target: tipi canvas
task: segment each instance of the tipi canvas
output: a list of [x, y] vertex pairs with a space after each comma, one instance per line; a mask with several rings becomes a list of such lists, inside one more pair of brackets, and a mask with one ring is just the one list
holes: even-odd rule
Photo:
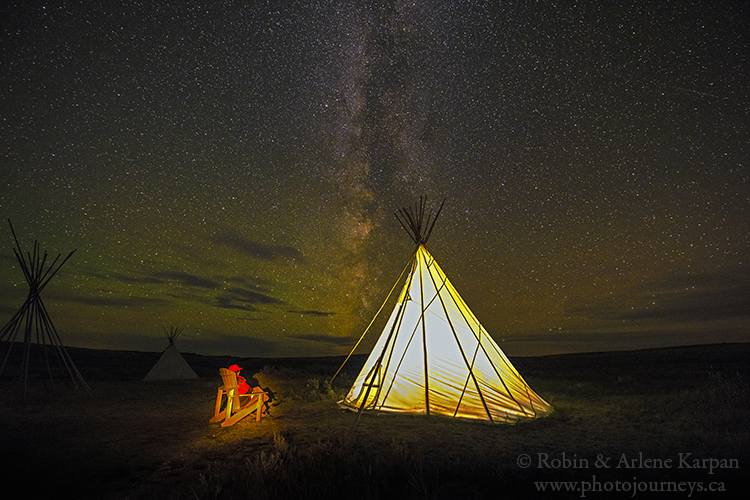
[[162, 353], [159, 359], [144, 378], [143, 381], [168, 380], [191, 379], [197, 378], [197, 375], [184, 358], [175, 345], [175, 341], [181, 332], [181, 330], [172, 328], [169, 332], [166, 332], [169, 343], [167, 347]]
[[413, 210], [402, 209], [397, 216], [417, 244], [411, 263], [411, 269], [394, 309], [364, 366], [347, 396], [342, 403], [352, 409], [413, 413], [485, 420], [495, 423], [508, 423], [544, 416], [552, 411], [552, 407], [531, 389], [470, 310], [424, 245], [441, 210], [430, 220], [424, 213], [425, 203], [422, 199]]

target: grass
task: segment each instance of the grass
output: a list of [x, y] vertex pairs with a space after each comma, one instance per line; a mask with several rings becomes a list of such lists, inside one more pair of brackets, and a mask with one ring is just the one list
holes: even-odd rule
[[[186, 356], [202, 378], [176, 383], [142, 383], [117, 373], [114, 353], [76, 352], [90, 372], [100, 374], [90, 381], [95, 398], [66, 393], [54, 399], [43, 397], [22, 403], [10, 397], [9, 383], [0, 384], [0, 453], [8, 485], [29, 490], [22, 498], [68, 496], [79, 498], [149, 499], [162, 498], [222, 499], [329, 498], [545, 498], [553, 493], [538, 494], [534, 481], [614, 481], [694, 481], [722, 483], [729, 494], [746, 487], [750, 433], [749, 344], [735, 344], [614, 353], [577, 354], [512, 360], [531, 386], [556, 408], [548, 418], [508, 426], [411, 415], [363, 415], [353, 434], [350, 430], [356, 414], [340, 410], [336, 404], [348, 390], [363, 359], [358, 360], [331, 383], [340, 359], [284, 360], [244, 360]], [[216, 371], [229, 362], [238, 362], [275, 396], [270, 415], [259, 422], [248, 418], [227, 429], [209, 423], [219, 379]], [[740, 467], [714, 470], [677, 468], [680, 453], [699, 459], [736, 459]], [[672, 467], [596, 467], [597, 457], [609, 459], [610, 464], [637, 459], [673, 460]], [[586, 498], [617, 498], [615, 492], [589, 492]], [[554, 492], [554, 498], [582, 498], [580, 492]], [[532, 460], [529, 467], [518, 465], [523, 456]], [[95, 368], [106, 362], [113, 374]]]

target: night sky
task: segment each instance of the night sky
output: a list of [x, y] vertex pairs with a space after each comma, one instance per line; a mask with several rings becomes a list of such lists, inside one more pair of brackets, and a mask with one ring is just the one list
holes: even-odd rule
[[[185, 328], [177, 346], [184, 352], [246, 356], [312, 356], [347, 354], [385, 298], [413, 251], [413, 244], [392, 213], [426, 195], [432, 207], [447, 201], [427, 246], [475, 314], [509, 356], [750, 340], [750, 8], [746, 2], [542, 2], [396, 1], [299, 2], [3, 2], [0, 72], [2, 98], [0, 212], [0, 323], [5, 323], [24, 301], [28, 290], [14, 256], [9, 217], [25, 250], [36, 240], [53, 255], [78, 250], [41, 295], [65, 343], [72, 346], [159, 351], [167, 346], [162, 327]], [[361, 353], [374, 344], [377, 331], [369, 334]]]

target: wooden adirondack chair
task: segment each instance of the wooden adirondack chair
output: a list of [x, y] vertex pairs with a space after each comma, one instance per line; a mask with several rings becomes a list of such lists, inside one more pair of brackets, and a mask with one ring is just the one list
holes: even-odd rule
[[[222, 427], [231, 426], [254, 411], [256, 412], [256, 421], [260, 420], [264, 403], [264, 398], [265, 392], [250, 392], [246, 394], [239, 394], [237, 376], [235, 372], [224, 368], [219, 369], [224, 385], [218, 388], [217, 397], [214, 416], [210, 420], [210, 422], [221, 422]], [[220, 410], [222, 401], [224, 396], [226, 396], [226, 405], [224, 410]], [[246, 397], [250, 400], [242, 405], [240, 399]]]

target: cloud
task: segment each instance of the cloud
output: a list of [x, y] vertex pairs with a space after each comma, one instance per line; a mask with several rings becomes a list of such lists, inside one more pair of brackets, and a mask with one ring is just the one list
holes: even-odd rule
[[307, 341], [319, 343], [330, 344], [338, 346], [352, 346], [355, 342], [352, 338], [348, 337], [336, 337], [325, 335], [295, 335], [290, 338], [294, 338]]
[[231, 247], [246, 255], [264, 260], [272, 260], [280, 258], [303, 261], [302, 253], [297, 248], [281, 245], [268, 245], [258, 242], [249, 240], [233, 234], [225, 233], [216, 237], [215, 242], [224, 245]]
[[527, 334], [511, 336], [497, 340], [499, 344], [507, 356], [534, 356], [581, 352], [611, 351], [630, 350], [701, 344], [711, 344], [719, 342], [747, 342], [747, 332], [743, 329], [716, 330], [712, 328], [707, 331], [692, 331], [679, 328], [675, 330], [657, 328], [644, 331], [615, 330], [606, 332], [600, 331]]
[[150, 274], [155, 280], [176, 281], [188, 286], [211, 289], [215, 289], [220, 287], [220, 284], [216, 281], [187, 273], [178, 271], [171, 271], [167, 272], [154, 272]]
[[289, 310], [290, 313], [301, 314], [301, 315], [322, 316], [331, 316], [337, 314], [334, 312], [329, 312], [310, 310]]
[[256, 304], [283, 304], [282, 300], [273, 297], [256, 291], [241, 287], [232, 287], [227, 289], [220, 295], [216, 297], [215, 306], [220, 308], [229, 309], [237, 309], [249, 311], [257, 311]]
[[[137, 277], [129, 276], [119, 273], [114, 273], [113, 278], [117, 281], [127, 283], [150, 284], [162, 284], [167, 281], [165, 279], [159, 278], [153, 276]], [[99, 273], [98, 273], [94, 275], [99, 278], [104, 277], [108, 277]]]
[[747, 270], [737, 269], [733, 271], [698, 274], [678, 274], [670, 276], [663, 280], [632, 288], [612, 302], [582, 305], [567, 308], [567, 313], [572, 316], [581, 315], [590, 319], [610, 321], [702, 322], [731, 319], [750, 315], [750, 281]]
[[[117, 281], [126, 283], [147, 284], [164, 284], [170, 282], [178, 282], [188, 286], [212, 289], [219, 287], [219, 283], [213, 280], [180, 271], [155, 271], [143, 276], [129, 276], [124, 274], [116, 273], [111, 276]], [[96, 277], [109, 277], [97, 273]]]
[[[193, 300], [207, 305], [224, 309], [234, 309], [248, 311], [258, 311], [257, 305], [283, 304], [283, 301], [272, 296], [262, 287], [253, 283], [254, 280], [239, 276], [224, 277], [220, 276], [209, 278], [181, 271], [151, 271], [143, 276], [129, 276], [122, 274], [116, 274], [112, 277], [119, 282], [152, 285], [164, 285], [170, 283], [178, 283], [190, 288], [204, 290], [209, 290], [216, 293], [199, 293], [183, 295], [167, 294], [179, 300]], [[135, 305], [156, 305], [167, 304], [166, 300], [123, 296], [119, 297], [79, 297], [69, 299], [92, 305], [126, 306]], [[227, 283], [234, 285], [225, 289]], [[107, 276], [98, 275], [103, 278]]]
[[278, 355], [280, 344], [278, 342], [241, 334], [232, 335], [216, 331], [205, 331], [198, 335], [186, 335], [179, 339], [181, 352], [190, 352], [211, 355], [223, 355], [249, 357], [269, 357]]
[[164, 299], [133, 296], [81, 296], [59, 295], [54, 294], [49, 297], [55, 300], [62, 300], [74, 302], [92, 306], [125, 307], [159, 306], [167, 304], [169, 301]]
[[741, 317], [750, 315], [750, 285], [727, 290], [702, 290], [694, 292], [664, 297], [660, 301], [620, 315], [619, 319], [630, 320], [667, 320], [690, 321], [708, 321]]
[[227, 309], [234, 309], [248, 311], [257, 311], [257, 308], [250, 304], [244, 303], [236, 303], [232, 297], [224, 296], [220, 296], [216, 298], [215, 306], [218, 308]]

